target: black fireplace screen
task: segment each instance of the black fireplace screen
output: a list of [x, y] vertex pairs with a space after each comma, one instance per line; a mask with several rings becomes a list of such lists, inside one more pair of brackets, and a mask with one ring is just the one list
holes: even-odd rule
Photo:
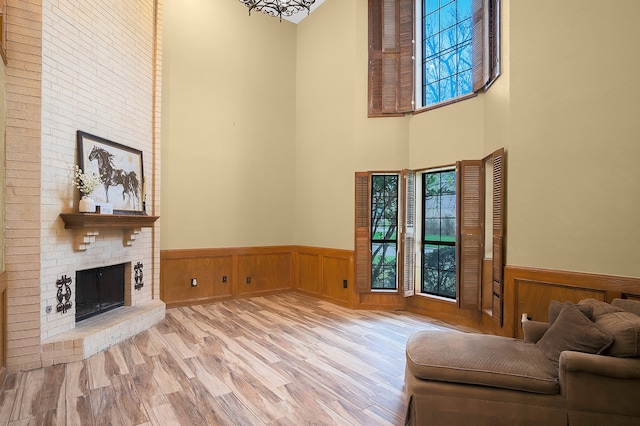
[[76, 272], [76, 322], [83, 320], [96, 315], [124, 305], [124, 292], [125, 264], [115, 265], [85, 270]]

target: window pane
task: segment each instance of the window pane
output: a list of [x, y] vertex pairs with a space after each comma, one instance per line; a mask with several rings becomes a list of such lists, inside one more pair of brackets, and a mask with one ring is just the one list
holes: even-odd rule
[[426, 16], [425, 20], [424, 29], [424, 36], [429, 37], [433, 36], [439, 33], [440, 29], [439, 22], [439, 15], [436, 11], [436, 13], [432, 13]]
[[442, 219], [441, 241], [455, 242], [456, 234], [456, 222], [455, 218], [451, 219]]
[[472, 71], [467, 71], [462, 73], [458, 76], [457, 83], [458, 87], [457, 92], [460, 95], [471, 92], [472, 88]]
[[423, 55], [426, 60], [438, 54], [440, 49], [439, 44], [439, 34], [431, 37], [426, 38], [424, 44]]
[[453, 78], [449, 78], [440, 81], [440, 88], [439, 86], [440, 91], [439, 93], [440, 97], [440, 101], [444, 101], [451, 98], [455, 97], [455, 90], [456, 86]]
[[437, 103], [439, 98], [438, 95], [438, 83], [432, 83], [425, 86], [424, 95], [425, 102], [426, 101], [428, 101], [428, 105], [429, 104]]
[[443, 194], [440, 198], [440, 208], [441, 216], [444, 217], [455, 218], [456, 212], [456, 198], [454, 194]]
[[422, 291], [425, 293], [455, 298], [455, 247], [448, 247], [429, 245], [425, 245], [423, 253], [424, 265], [423, 272]]
[[[426, 0], [426, 4], [425, 11], [429, 11], [430, 12], [438, 9], [439, 5], [439, 4], [438, 0]], [[444, 1], [446, 0], [442, 0]]]
[[455, 25], [457, 21], [456, 1], [454, 1], [445, 6], [440, 9], [440, 21], [441, 25], [440, 26], [442, 30], [444, 30]]
[[398, 187], [399, 179], [398, 175], [372, 175], [371, 202], [371, 241], [372, 263], [371, 268], [372, 276], [371, 289], [397, 289], [397, 254], [398, 210]]
[[456, 178], [455, 170], [436, 172], [423, 174], [423, 197], [422, 268], [422, 292], [443, 297], [455, 298], [456, 291]]
[[471, 49], [472, 41], [472, 0], [447, 0], [435, 1], [425, 0], [423, 4], [426, 8], [423, 23], [424, 30], [422, 43], [423, 49], [423, 59], [428, 59], [424, 63], [422, 89], [423, 95], [422, 104], [426, 106], [451, 99], [471, 93], [472, 89], [471, 71], [472, 67]]
[[457, 33], [456, 35], [458, 43], [470, 42], [472, 39], [471, 20], [465, 20], [457, 25]]
[[472, 0], [458, 0], [457, 2], [458, 16], [458, 20], [465, 20], [463, 19], [471, 18], [472, 14]]
[[394, 243], [372, 243], [372, 289], [397, 289], [396, 276], [397, 255], [396, 251], [397, 245]]
[[436, 65], [436, 60], [430, 60], [425, 63], [423, 72], [426, 75], [430, 78], [434, 80], [438, 80], [438, 71]]
[[440, 224], [440, 218], [427, 218], [425, 221], [425, 241], [440, 241], [441, 237]]

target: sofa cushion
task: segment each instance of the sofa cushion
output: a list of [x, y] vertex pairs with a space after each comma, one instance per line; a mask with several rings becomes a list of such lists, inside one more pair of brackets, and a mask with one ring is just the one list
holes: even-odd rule
[[479, 385], [545, 394], [559, 394], [557, 370], [553, 365], [538, 349], [535, 344], [505, 337], [470, 333], [424, 330], [411, 335], [406, 346], [407, 370], [419, 379]]
[[606, 314], [614, 312], [622, 312], [625, 310], [623, 309], [603, 301], [592, 298], [587, 298], [579, 301], [579, 305], [589, 305], [593, 307], [593, 319], [594, 321], [599, 317]]
[[579, 303], [591, 305], [594, 307], [594, 320], [595, 324], [612, 335], [614, 339], [613, 343], [605, 352], [606, 355], [621, 357], [636, 357], [640, 356], [640, 316], [632, 312], [640, 306], [640, 302], [636, 301], [619, 299], [615, 300], [610, 304], [594, 299], [585, 299]]
[[[562, 309], [565, 303], [554, 300], [552, 300], [549, 305], [548, 314], [548, 322], [550, 327], [554, 323]], [[589, 320], [593, 321], [593, 306], [588, 304], [575, 304], [579, 311], [583, 313]]]
[[633, 313], [624, 311], [626, 312], [615, 312], [603, 315], [594, 323], [614, 336], [613, 344], [605, 351], [605, 354], [618, 357], [635, 357], [640, 356], [640, 316]]
[[631, 312], [637, 315], [640, 315], [640, 300], [625, 299], [615, 298], [610, 304], [614, 306], [625, 310], [626, 311]]
[[536, 344], [543, 354], [557, 367], [561, 352], [568, 350], [596, 354], [601, 353], [613, 343], [613, 336], [599, 327], [596, 323], [592, 322], [582, 313], [578, 309], [573, 303], [567, 301], [563, 305], [563, 307], [557, 319], [540, 340]]

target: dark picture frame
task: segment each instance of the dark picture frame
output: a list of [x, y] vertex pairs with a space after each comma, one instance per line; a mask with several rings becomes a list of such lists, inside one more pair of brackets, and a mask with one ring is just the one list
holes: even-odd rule
[[99, 174], [104, 184], [98, 186], [90, 196], [97, 203], [112, 203], [114, 214], [145, 214], [145, 185], [143, 167], [143, 155], [142, 151], [78, 130], [77, 132], [78, 166], [84, 172], [93, 172]]

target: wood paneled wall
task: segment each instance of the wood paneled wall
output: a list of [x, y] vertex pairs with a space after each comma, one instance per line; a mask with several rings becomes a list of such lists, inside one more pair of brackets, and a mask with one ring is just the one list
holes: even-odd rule
[[[211, 302], [228, 299], [250, 297], [294, 290], [344, 306], [363, 309], [397, 310], [404, 309], [450, 323], [469, 327], [488, 333], [522, 338], [520, 319], [523, 312], [536, 321], [547, 321], [550, 300], [577, 302], [588, 297], [611, 302], [614, 298], [640, 298], [640, 278], [632, 278], [510, 266], [505, 267], [504, 312], [504, 326], [498, 329], [491, 319], [490, 307], [483, 305], [483, 311], [460, 309], [454, 301], [416, 295], [406, 298], [398, 293], [358, 293], [355, 288], [353, 251], [302, 246], [274, 246], [268, 247], [180, 250], [161, 251], [161, 298], [169, 307]], [[191, 278], [197, 279], [197, 286], [191, 286]], [[490, 287], [484, 284], [483, 293]]]
[[[178, 250], [161, 251], [161, 298], [168, 307], [212, 302], [220, 300], [261, 295], [293, 290], [293, 289], [340, 304], [348, 306], [353, 305], [353, 251], [298, 246], [275, 246], [269, 247]], [[192, 279], [196, 279], [197, 285], [192, 287]]]
[[577, 302], [586, 298], [593, 298], [609, 302], [616, 298], [640, 298], [640, 278], [634, 278], [563, 271], [507, 266], [505, 270], [504, 328], [500, 334], [522, 338], [521, 317], [524, 312], [529, 318], [538, 321], [548, 321], [548, 305], [551, 300]]

